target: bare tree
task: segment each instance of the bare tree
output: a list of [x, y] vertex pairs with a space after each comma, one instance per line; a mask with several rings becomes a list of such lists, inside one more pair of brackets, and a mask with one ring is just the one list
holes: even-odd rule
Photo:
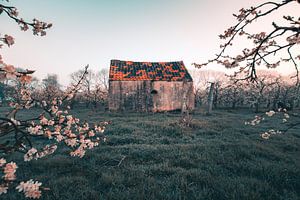
[[223, 83], [223, 86], [221, 91], [220, 94], [219, 101], [220, 99], [220, 104], [226, 107], [228, 107], [228, 106], [233, 109], [235, 109], [238, 105], [243, 106], [245, 99], [246, 95], [245, 97], [246, 84], [243, 82], [236, 82], [229, 79], [227, 81]]
[[108, 87], [109, 73], [107, 69], [101, 69], [97, 74], [97, 84], [100, 85], [98, 86], [102, 88], [102, 90], [108, 92], [109, 87], [108, 89]]
[[[78, 96], [80, 100], [85, 102], [87, 109], [90, 105], [91, 103], [92, 89], [93, 85], [94, 87], [94, 78], [95, 74], [92, 70], [88, 70], [87, 74], [82, 81], [82, 85], [81, 88], [80, 93], [77, 94], [77, 98]], [[79, 70], [75, 72], [74, 72], [70, 75], [71, 79], [71, 85], [75, 85], [78, 81], [82, 75], [84, 71], [83, 70]], [[75, 97], [71, 105], [74, 105], [76, 99]]]
[[192, 78], [193, 76], [194, 87], [196, 98], [196, 102], [199, 106], [207, 103], [207, 96], [210, 85], [209, 81], [213, 79], [216, 83], [217, 90], [213, 91], [215, 92], [215, 97], [217, 97], [215, 100], [214, 105], [217, 106], [216, 104], [218, 100], [219, 93], [219, 87], [223, 84], [221, 83], [227, 80], [227, 78], [223, 72], [210, 70], [196, 70], [191, 72]]
[[49, 74], [45, 77], [47, 78], [42, 79], [42, 83], [41, 96], [40, 98], [45, 100], [48, 102], [50, 102], [53, 98], [58, 97], [59, 97], [62, 91], [61, 90], [61, 85], [59, 84], [58, 77], [56, 74]]
[[[105, 69], [100, 70], [102, 71], [95, 72], [92, 70], [88, 70], [88, 74], [87, 75], [83, 80], [81, 88], [80, 93], [77, 94], [77, 98], [73, 99], [84, 102], [87, 108], [92, 106], [92, 108], [97, 108], [97, 107], [99, 103], [103, 104], [107, 99], [108, 87], [108, 71]], [[75, 72], [70, 75], [71, 79], [71, 84], [72, 84], [76, 83], [81, 76], [83, 72], [84, 71], [80, 70]]]
[[266, 77], [259, 77], [256, 82], [252, 87], [250, 87], [248, 91], [248, 95], [250, 98], [249, 100], [254, 107], [255, 108], [255, 112], [259, 112], [260, 107], [263, 102], [264, 98], [264, 95], [269, 92], [267, 91], [270, 87], [271, 86], [275, 84], [277, 82], [273, 82]]

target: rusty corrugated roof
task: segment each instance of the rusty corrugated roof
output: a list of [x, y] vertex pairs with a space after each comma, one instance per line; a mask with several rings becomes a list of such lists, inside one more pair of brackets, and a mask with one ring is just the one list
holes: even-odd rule
[[185, 80], [188, 81], [192, 81], [192, 78], [184, 65], [183, 61], [175, 62], [135, 62], [129, 61], [111, 60], [111, 63], [109, 76], [109, 80], [116, 81], [124, 81], [145, 80], [168, 81], [181, 81]]

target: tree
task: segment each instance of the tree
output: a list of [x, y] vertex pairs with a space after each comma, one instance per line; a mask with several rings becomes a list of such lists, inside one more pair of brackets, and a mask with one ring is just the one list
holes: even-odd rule
[[[86, 100], [89, 99], [89, 96], [91, 88], [92, 75], [92, 71], [90, 70], [88, 70], [88, 74], [84, 77], [82, 85], [80, 90], [72, 100], [71, 104], [70, 105], [72, 109], [73, 109], [76, 102], [78, 101], [82, 101], [86, 103], [86, 107], [90, 106], [89, 105], [89, 101]], [[84, 72], [84, 70], [79, 70], [75, 72], [74, 71], [71, 75], [70, 73], [71, 82], [71, 86], [75, 86]]]
[[[233, 76], [243, 75], [244, 76], [237, 79], [249, 79], [253, 81], [257, 78], [256, 70], [258, 66], [263, 65], [269, 68], [275, 68], [285, 62], [290, 62], [294, 65], [296, 72], [295, 78], [297, 79], [297, 84], [299, 81], [298, 70], [298, 66], [300, 58], [300, 55], [296, 48], [300, 43], [300, 18], [288, 15], [283, 17], [286, 23], [284, 24], [280, 24], [276, 22], [272, 22], [272, 29], [268, 32], [250, 32], [251, 25], [259, 22], [267, 16], [276, 12], [281, 8], [285, 7], [289, 4], [294, 4], [300, 8], [300, 0], [285, 0], [281, 2], [271, 1], [260, 4], [260, 5], [251, 7], [247, 9], [241, 8], [238, 14], [233, 14], [237, 21], [234, 25], [225, 30], [223, 34], [219, 35], [219, 38], [226, 41], [220, 45], [221, 51], [212, 59], [205, 63], [199, 64], [194, 63], [195, 66], [199, 68], [215, 62], [223, 65], [227, 68], [240, 68]], [[232, 55], [226, 54], [227, 51], [239, 41], [239, 39], [248, 40], [252, 45], [242, 49], [239, 53]]]
[[101, 89], [102, 91], [107, 92], [108, 92], [109, 87], [108, 89], [109, 74], [107, 69], [101, 69], [97, 74], [97, 84]]
[[46, 78], [42, 79], [41, 91], [41, 95], [40, 99], [42, 99], [48, 102], [49, 102], [56, 97], [58, 97], [60, 96], [62, 92], [61, 90], [61, 86], [58, 81], [58, 76], [55, 74], [48, 74]]
[[224, 106], [228, 106], [232, 108], [230, 109], [235, 109], [238, 105], [243, 106], [244, 100], [245, 102], [246, 95], [245, 91], [247, 87], [247, 83], [246, 85], [245, 82], [237, 82], [230, 80], [225, 81], [223, 84], [222, 91], [221, 89], [219, 100], [220, 98], [220, 104]]
[[[272, 29], [268, 31], [259, 32], [251, 30], [251, 27], [255, 24], [260, 22], [268, 16], [279, 11], [280, 9], [292, 4], [300, 9], [300, 0], [290, 0], [276, 1], [274, 0], [265, 2], [247, 9], [243, 8], [239, 10], [239, 13], [233, 15], [237, 22], [232, 26], [225, 30], [223, 34], [219, 35], [219, 39], [226, 41], [220, 45], [221, 50], [217, 53], [215, 57], [202, 64], [198, 64], [194, 63], [195, 67], [200, 68], [209, 64], [216, 63], [220, 64], [229, 69], [239, 69], [230, 77], [236, 81], [245, 80], [249, 80], [252, 82], [256, 82], [257, 89], [259, 94], [256, 99], [257, 109], [261, 100], [263, 91], [267, 87], [263, 80], [258, 80], [257, 69], [260, 66], [264, 66], [268, 68], [276, 68], [284, 63], [293, 65], [297, 74], [291, 77], [296, 79], [297, 93], [298, 95], [299, 81], [299, 64], [300, 56], [299, 52], [300, 36], [300, 18], [295, 16], [287, 15], [282, 16], [285, 22], [283, 23], [276, 21], [270, 22], [272, 26]], [[265, 139], [268, 139], [270, 135], [284, 132], [299, 125], [300, 123], [288, 124], [286, 129], [277, 131], [270, 130], [260, 135]], [[236, 43], [242, 40], [250, 42], [249, 46], [244, 47], [236, 53], [234, 52], [229, 54], [228, 51], [237, 46]], [[278, 112], [282, 112], [284, 117], [283, 121], [285, 124], [288, 120], [290, 115], [288, 115], [286, 109], [280, 108]], [[261, 122], [265, 118], [261, 116], [257, 116], [250, 124], [255, 125]], [[274, 110], [266, 113], [267, 116], [272, 116], [276, 113]], [[295, 118], [299, 119], [299, 115], [294, 115]]]
[[213, 80], [216, 84], [214, 85], [218, 88], [217, 89], [213, 91], [215, 92], [214, 95], [215, 96], [214, 101], [214, 106], [218, 106], [217, 105], [219, 94], [219, 88], [222, 84], [223, 82], [227, 81], [227, 76], [226, 78], [225, 73], [217, 71], [209, 70], [196, 70], [191, 73], [192, 77], [193, 77], [196, 100], [197, 105], [207, 104], [207, 98], [206, 98], [209, 92], [209, 89], [211, 84], [209, 83]]
[[[98, 146], [101, 141], [105, 140], [103, 133], [108, 122], [92, 124], [86, 122], [82, 122], [77, 118], [69, 114], [68, 107], [63, 106], [68, 100], [72, 99], [81, 86], [84, 78], [87, 74], [88, 66], [85, 68], [84, 72], [76, 84], [69, 88], [58, 97], [57, 96], [47, 99], [36, 99], [32, 94], [32, 85], [30, 85], [34, 71], [18, 69], [12, 65], [6, 64], [0, 54], [0, 81], [5, 82], [11, 81], [11, 85], [18, 96], [16, 101], [10, 102], [10, 112], [4, 117], [0, 116], [0, 170], [1, 174], [0, 183], [0, 195], [5, 194], [11, 188], [15, 188], [20, 192], [24, 193], [25, 197], [37, 199], [41, 197], [41, 190], [45, 189], [40, 182], [31, 180], [16, 183], [17, 178], [16, 173], [18, 167], [16, 163], [6, 159], [10, 159], [9, 155], [19, 152], [24, 154], [24, 161], [29, 161], [33, 159], [40, 159], [55, 152], [59, 144], [66, 145], [70, 150], [70, 155], [73, 156], [83, 157], [88, 149]], [[34, 35], [38, 35], [42, 36], [46, 35], [46, 30], [53, 25], [44, 22], [34, 19], [32, 23], [26, 22], [22, 18], [18, 18], [18, 13], [17, 8], [0, 4], [0, 15], [6, 14], [10, 18], [19, 24], [21, 30], [26, 31], [31, 27]], [[48, 76], [43, 82], [44, 88], [59, 88], [56, 76]], [[5, 45], [9, 47], [14, 44], [14, 37], [5, 34], [4, 37], [0, 37], [0, 49]], [[41, 112], [35, 116], [31, 113], [28, 118], [20, 117], [18, 114], [21, 109], [24, 112], [32, 110], [33, 106], [38, 106]], [[42, 139], [46, 142], [41, 144]]]
[[214, 98], [215, 82], [210, 82], [210, 85], [208, 97], [208, 103], [207, 114], [210, 115], [212, 110], [213, 102]]
[[269, 103], [269, 99], [265, 97], [271, 92], [272, 88], [278, 81], [277, 77], [272, 75], [268, 73], [258, 73], [260, 74], [255, 83], [250, 86], [252, 87], [248, 87], [246, 96], [248, 97], [247, 101], [252, 105], [254, 106], [255, 110], [255, 112], [259, 112], [259, 110], [261, 106], [263, 103], [267, 104]]
[[95, 80], [95, 88], [93, 91], [94, 106], [97, 107], [97, 102], [100, 102], [105, 109], [107, 106], [108, 97], [108, 93], [109, 85], [108, 87], [109, 74], [107, 69], [102, 69], [96, 73]]
[[4, 87], [5, 87], [3, 83], [0, 82], [0, 105], [1, 105], [5, 97], [4, 92]]
[[[102, 71], [94, 72], [93, 70], [89, 70], [87, 76], [84, 78], [80, 93], [77, 94], [77, 99], [81, 101], [85, 102], [87, 108], [91, 106], [92, 104], [92, 108], [97, 108], [98, 103], [103, 103], [107, 101], [108, 87], [108, 71], [105, 69], [100, 70]], [[82, 74], [84, 70], [80, 70], [75, 72], [74, 72], [70, 75], [71, 79], [71, 84], [72, 84], [76, 83]], [[73, 104], [75, 103], [74, 101]]]

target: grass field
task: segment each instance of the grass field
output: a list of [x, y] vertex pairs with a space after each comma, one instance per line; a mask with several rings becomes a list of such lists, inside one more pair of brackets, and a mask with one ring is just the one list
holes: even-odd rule
[[[93, 112], [89, 110], [81, 109], [73, 112], [82, 119], [87, 119], [94, 122], [101, 120], [111, 120], [112, 124], [107, 128], [108, 141], [92, 151], [88, 151], [86, 156], [81, 159], [68, 156], [67, 149], [62, 149], [45, 159], [25, 163], [21, 161], [22, 155], [16, 155], [15, 160], [19, 163], [18, 177], [22, 180], [27, 180], [31, 178], [41, 181], [45, 187], [50, 187], [50, 191], [43, 192], [43, 199], [85, 200], [102, 199], [167, 199], [172, 200], [183, 199], [248, 199], [293, 200], [300, 199], [300, 131], [296, 129], [290, 130], [287, 134], [276, 135], [267, 140], [261, 139], [260, 134], [263, 130], [274, 128], [278, 125], [278, 120], [268, 119], [258, 127], [245, 126], [244, 122], [253, 118], [254, 114], [244, 110], [231, 111], [221, 110], [214, 111], [213, 116], [206, 116], [200, 111], [193, 114], [192, 127], [182, 129], [173, 124], [180, 118], [180, 114], [172, 113], [145, 114], [133, 113], [113, 113]], [[12, 190], [6, 195], [0, 197], [6, 200], [13, 199], [23, 199], [22, 194], [18, 194]]]

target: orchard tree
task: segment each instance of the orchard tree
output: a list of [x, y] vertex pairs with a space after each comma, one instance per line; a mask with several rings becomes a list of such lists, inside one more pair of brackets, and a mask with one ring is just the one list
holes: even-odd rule
[[53, 99], [60, 96], [62, 92], [61, 87], [58, 80], [58, 75], [56, 74], [47, 74], [47, 75], [43, 80], [42, 78], [40, 99], [42, 99], [48, 102], [49, 102]]
[[109, 85], [108, 87], [109, 77], [109, 73], [107, 69], [102, 69], [97, 73], [96, 77], [97, 75], [97, 80], [96, 80], [98, 87], [100, 87], [102, 91], [108, 93]]
[[[34, 159], [40, 159], [55, 152], [59, 144], [65, 145], [70, 149], [69, 154], [72, 156], [83, 157], [87, 150], [98, 146], [100, 142], [105, 141], [104, 132], [107, 122], [92, 124], [86, 122], [82, 122], [77, 118], [69, 114], [69, 109], [65, 104], [68, 100], [72, 99], [81, 86], [84, 78], [87, 75], [88, 67], [86, 67], [77, 83], [70, 87], [58, 97], [53, 97], [53, 99], [36, 99], [32, 94], [32, 87], [30, 85], [34, 71], [30, 70], [21, 70], [9, 64], [5, 63], [0, 54], [0, 82], [12, 82], [17, 83], [11, 85], [19, 95], [18, 101], [10, 102], [10, 109], [6, 116], [0, 118], [0, 194], [1, 198], [9, 190], [14, 188], [18, 191], [24, 193], [25, 197], [36, 199], [41, 197], [42, 191], [50, 189], [42, 186], [42, 183], [32, 180], [19, 182], [17, 178], [17, 164], [11, 160], [11, 154], [16, 153], [24, 153], [24, 161], [30, 161]], [[27, 22], [18, 16], [18, 11], [15, 7], [4, 5], [9, 1], [7, 0], [0, 4], [0, 18], [5, 15], [17, 23], [23, 31], [32, 30], [34, 35], [42, 36], [46, 35], [46, 30], [53, 25], [35, 19], [31, 22]], [[0, 35], [0, 49], [6, 46], [11, 47], [14, 43], [14, 38], [8, 34]], [[34, 105], [39, 107], [40, 113], [34, 116], [30, 111]], [[27, 119], [18, 115], [21, 110], [25, 112], [27, 111], [31, 113]], [[44, 81], [44, 85], [48, 87], [53, 83], [49, 80], [56, 80], [51, 78]], [[42, 139], [46, 142], [41, 143]]]
[[220, 95], [219, 99], [221, 105], [229, 106], [231, 109], [235, 109], [238, 105], [243, 106], [243, 104], [245, 101], [245, 90], [247, 86], [247, 85], [244, 81], [236, 82], [229, 79], [225, 82], [224, 82]]
[[[296, 73], [292, 78], [296, 78], [296, 85], [299, 86], [299, 67], [300, 55], [299, 51], [300, 41], [300, 16], [293, 16], [288, 13], [282, 16], [283, 22], [282, 22], [277, 19], [269, 22], [271, 26], [271, 30], [257, 31], [253, 27], [255, 24], [260, 23], [269, 16], [273, 14], [278, 14], [279, 11], [291, 5], [300, 8], [300, 0], [270, 0], [255, 6], [240, 9], [238, 13], [233, 15], [237, 22], [222, 33], [219, 38], [224, 41], [220, 46], [221, 50], [217, 53], [215, 57], [202, 64], [198, 64], [194, 63], [195, 67], [200, 68], [209, 64], [216, 63], [220, 64], [229, 69], [238, 69], [231, 77], [236, 80], [249, 80], [253, 82], [258, 82], [257, 68], [260, 66], [264, 66], [268, 68], [275, 68], [282, 65], [293, 65]], [[296, 123], [291, 123], [286, 125], [288, 128], [278, 131], [270, 130], [260, 135], [267, 140], [270, 136], [270, 135], [285, 132], [290, 129], [300, 125], [300, 121]], [[237, 52], [231, 50], [237, 47], [237, 43], [242, 41], [251, 43], [240, 50], [236, 53], [227, 53], [230, 52]], [[248, 124], [255, 125], [260, 123], [264, 117], [260, 116], [256, 116], [256, 118]], [[286, 112], [286, 109], [279, 109], [278, 112], [282, 112], [284, 117], [283, 122], [285, 123], [289, 120], [289, 116]], [[276, 114], [275, 110], [266, 113], [267, 116], [272, 116]], [[294, 115], [295, 118], [299, 119], [299, 115]]]
[[248, 103], [254, 107], [255, 108], [255, 112], [259, 112], [260, 110], [261, 105], [265, 104], [265, 107], [269, 107], [267, 105], [269, 102], [270, 101], [268, 97], [267, 99], [268, 94], [270, 94], [272, 90], [274, 85], [278, 82], [278, 79], [276, 75], [275, 76], [269, 73], [265, 73], [259, 72], [259, 76], [256, 80], [254, 84], [249, 83], [249, 87], [247, 89], [246, 94]]
[[217, 87], [218, 90], [215, 90], [215, 96], [217, 96], [218, 98], [219, 93], [219, 88], [222, 84], [224, 82], [228, 79], [227, 78], [225, 75], [225, 73], [217, 71], [211, 70], [194, 70], [196, 71], [192, 71], [191, 75], [192, 75], [194, 83], [194, 88], [196, 97], [196, 101], [197, 105], [207, 104], [207, 97], [209, 90], [211, 80], [212, 81], [216, 82]]
[[109, 87], [108, 85], [109, 77], [109, 73], [107, 69], [102, 69], [96, 73], [95, 82], [95, 88], [93, 92], [94, 106], [97, 107], [97, 102], [101, 103], [104, 108], [106, 108], [108, 101], [108, 91]]
[[[229, 69], [234, 68], [238, 69], [233, 76], [244, 75], [241, 79], [249, 79], [253, 81], [257, 78], [256, 68], [262, 65], [268, 68], [275, 68], [283, 63], [285, 66], [287, 62], [293, 64], [297, 74], [294, 77], [299, 81], [298, 68], [300, 57], [299, 51], [300, 37], [300, 20], [299, 16], [292, 16], [288, 15], [282, 16], [286, 23], [279, 23], [275, 21], [271, 22], [272, 26], [272, 30], [263, 32], [250, 32], [251, 26], [262, 21], [267, 16], [277, 12], [282, 8], [286, 7], [290, 4], [292, 4], [300, 9], [300, 0], [289, 0], [277, 1], [273, 1], [269, 1], [256, 6], [251, 7], [247, 9], [243, 8], [239, 10], [239, 13], [235, 14], [234, 13], [237, 23], [225, 30], [223, 34], [219, 35], [219, 38], [225, 42], [220, 45], [221, 50], [217, 53], [216, 57], [205, 63], [199, 64], [194, 63], [195, 66], [199, 68], [212, 63], [218, 63], [223, 65]], [[247, 40], [253, 44], [246, 47], [239, 52], [233, 55], [226, 54], [240, 39]]]
[[[100, 71], [96, 72], [92, 70], [88, 70], [88, 72], [83, 81], [80, 93], [77, 94], [77, 100], [85, 102], [87, 108], [93, 105], [93, 108], [97, 108], [98, 103], [103, 103], [107, 101], [108, 87], [108, 71], [104, 69]], [[79, 71], [74, 72], [70, 75], [71, 79], [71, 84], [77, 83], [80, 78], [81, 77], [83, 72], [82, 70], [77, 70]]]
[[[88, 70], [87, 73], [82, 82], [81, 90], [74, 96], [70, 105], [72, 109], [77, 101], [82, 101], [86, 103], [86, 107], [89, 107], [89, 97], [91, 92], [93, 77], [94, 74], [93, 74], [92, 70]], [[84, 70], [79, 70], [70, 74], [71, 81], [71, 85], [76, 85], [79, 80], [84, 72]]]

